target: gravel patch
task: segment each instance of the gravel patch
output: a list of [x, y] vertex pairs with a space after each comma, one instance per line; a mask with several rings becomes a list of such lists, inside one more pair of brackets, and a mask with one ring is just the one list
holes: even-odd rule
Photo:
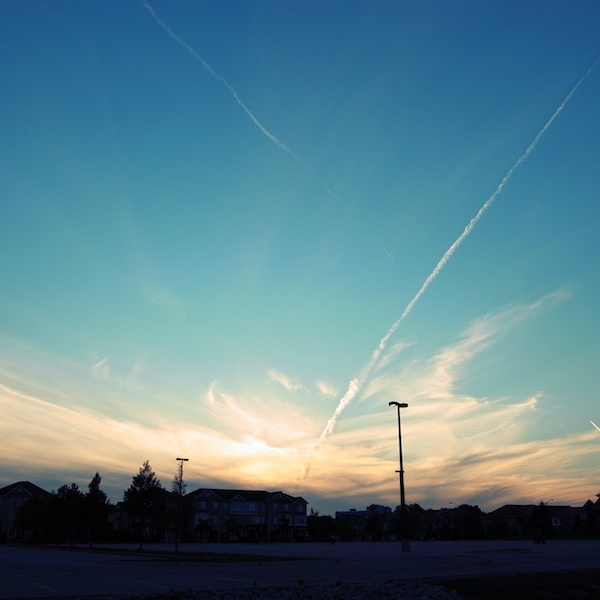
[[341, 583], [323, 586], [309, 586], [301, 585], [290, 587], [255, 588], [235, 590], [170, 592], [166, 593], [138, 596], [128, 596], [125, 600], [462, 600], [457, 592], [447, 589], [442, 586], [402, 581], [390, 581], [383, 583]]

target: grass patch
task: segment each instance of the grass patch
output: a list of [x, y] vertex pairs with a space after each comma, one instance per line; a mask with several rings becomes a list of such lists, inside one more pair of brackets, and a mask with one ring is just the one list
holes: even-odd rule
[[451, 582], [446, 581], [442, 585], [448, 589], [455, 590], [464, 600], [597, 600], [600, 596], [600, 570], [584, 570], [580, 571], [532, 573], [456, 580]]

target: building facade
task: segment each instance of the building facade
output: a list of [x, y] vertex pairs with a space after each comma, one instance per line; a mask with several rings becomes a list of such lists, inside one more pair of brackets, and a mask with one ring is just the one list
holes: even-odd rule
[[[9, 542], [18, 541], [29, 541], [34, 533], [30, 528], [24, 528], [19, 525], [19, 510], [27, 505], [29, 507], [33, 507], [33, 503], [48, 503], [52, 497], [51, 493], [27, 481], [21, 481], [9, 485], [0, 489], [0, 541], [5, 541]], [[40, 522], [39, 527], [42, 528], [44, 524]]]
[[234, 541], [262, 542], [279, 541], [297, 541], [307, 538], [307, 501], [300, 497], [294, 497], [281, 491], [273, 492], [245, 490], [211, 489], [199, 489], [185, 495], [182, 519], [182, 541], [211, 542]]

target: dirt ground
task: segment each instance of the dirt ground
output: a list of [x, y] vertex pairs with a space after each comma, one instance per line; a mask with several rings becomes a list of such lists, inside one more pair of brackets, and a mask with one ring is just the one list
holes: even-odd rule
[[446, 588], [455, 590], [465, 600], [596, 600], [600, 599], [600, 569], [591, 571], [580, 571], [521, 574], [499, 577], [486, 577], [443, 582]]

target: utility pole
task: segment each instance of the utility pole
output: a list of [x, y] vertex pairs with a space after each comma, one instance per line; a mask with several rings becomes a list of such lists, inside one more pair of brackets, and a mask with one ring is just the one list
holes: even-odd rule
[[393, 401], [389, 402], [389, 406], [394, 406], [397, 408], [398, 430], [399, 456], [399, 474], [400, 496], [400, 526], [401, 544], [402, 552], [410, 552], [410, 540], [405, 531], [407, 521], [406, 516], [406, 507], [404, 483], [403, 454], [402, 456], [402, 443], [401, 424], [400, 409], [409, 407], [407, 403], [401, 403]]
[[175, 459], [179, 463], [175, 489], [177, 495], [176, 514], [175, 552], [177, 552], [180, 544], [182, 519], [182, 503], [184, 491], [183, 472], [183, 464], [189, 460], [188, 458], [183, 458], [179, 457]]

